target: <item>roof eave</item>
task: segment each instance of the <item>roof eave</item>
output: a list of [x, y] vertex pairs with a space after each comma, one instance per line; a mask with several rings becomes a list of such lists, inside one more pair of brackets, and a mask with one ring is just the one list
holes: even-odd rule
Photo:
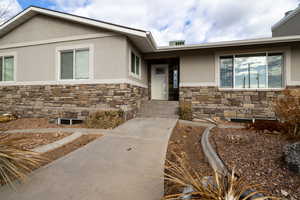
[[152, 48], [152, 52], [153, 51], [157, 50], [157, 45], [153, 36], [151, 33], [152, 32], [147, 32], [146, 35], [147, 35], [147, 39]]
[[225, 42], [220, 42], [210, 43], [198, 45], [189, 45], [177, 47], [172, 47], [168, 46], [164, 47], [158, 47], [156, 51], [155, 52], [177, 51], [190, 50], [202, 49], [217, 48], [227, 47], [240, 46], [259, 45], [262, 44], [271, 44], [278, 43], [291, 42], [300, 41], [300, 35], [296, 35], [298, 36], [289, 36], [269, 38], [256, 39], [248, 40], [241, 40]]
[[[37, 14], [42, 14], [56, 17], [79, 23], [85, 24], [109, 30], [124, 34], [142, 37], [147, 37], [147, 32], [145, 31], [134, 29], [128, 28], [121, 26], [114, 25], [109, 23], [105, 23], [98, 21], [73, 15], [68, 14], [42, 8], [36, 7], [30, 7], [20, 13], [13, 18], [9, 20], [0, 27], [0, 33], [6, 30], [10, 27], [14, 28], [14, 23], [19, 20], [23, 19], [23, 21], [26, 21], [28, 17], [31, 17]], [[18, 24], [17, 22], [16, 27]]]
[[271, 27], [271, 29], [272, 31], [278, 28], [283, 24], [285, 23], [300, 12], [300, 6], [299, 6], [289, 14], [286, 16], [285, 16], [279, 21]]

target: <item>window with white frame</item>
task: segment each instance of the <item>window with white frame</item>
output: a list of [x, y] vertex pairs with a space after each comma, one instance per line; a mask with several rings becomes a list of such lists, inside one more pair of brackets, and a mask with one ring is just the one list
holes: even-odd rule
[[238, 55], [220, 56], [220, 88], [230, 88], [245, 89], [250, 88], [254, 89], [267, 88], [283, 88], [283, 73], [284, 57], [283, 53], [260, 53], [256, 54], [248, 54]]
[[14, 81], [14, 65], [14, 61], [15, 57], [13, 56], [0, 56], [0, 82], [9, 81]]
[[59, 52], [60, 54], [60, 79], [63, 80], [71, 80], [90, 79], [89, 75], [90, 61], [89, 57], [90, 52], [89, 48], [85, 48], [81, 49], [77, 49], [63, 50]]
[[134, 76], [139, 77], [140, 75], [141, 60], [139, 56], [138, 56], [133, 52], [131, 52], [131, 74]]

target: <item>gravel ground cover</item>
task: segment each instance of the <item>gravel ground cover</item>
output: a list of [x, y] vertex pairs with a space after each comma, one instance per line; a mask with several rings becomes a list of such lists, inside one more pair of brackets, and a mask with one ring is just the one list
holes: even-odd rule
[[[178, 123], [173, 132], [170, 138], [167, 152], [166, 159], [175, 162], [176, 160], [173, 152], [179, 155], [186, 154], [191, 168], [203, 175], [203, 176], [212, 175], [212, 171], [208, 163], [205, 158], [201, 148], [200, 140], [205, 127], [199, 127], [189, 126]], [[175, 185], [169, 182], [165, 181], [165, 195], [172, 194], [179, 192], [182, 192], [182, 188], [179, 188]]]
[[2, 123], [0, 123], [0, 131], [12, 130], [19, 129], [27, 129], [46, 128], [58, 128], [62, 127], [67, 128], [86, 128], [85, 124], [67, 125], [58, 125], [53, 123], [49, 123], [48, 119], [44, 118], [22, 118], [8, 122]]
[[216, 149], [221, 158], [230, 169], [236, 168], [235, 169], [238, 175], [245, 176], [248, 182], [261, 184], [262, 188], [267, 194], [288, 199], [300, 199], [300, 176], [288, 170], [283, 161], [283, 155], [282, 150], [284, 145], [292, 142], [281, 135], [259, 133], [253, 130], [245, 129], [225, 129], [213, 128], [210, 140]]
[[97, 134], [90, 134], [88, 135], [83, 135], [77, 139], [72, 142], [65, 145], [59, 148], [52, 151], [47, 152], [42, 155], [49, 160], [41, 165], [45, 165], [51, 162], [68, 154], [84, 146], [98, 138], [102, 136]]
[[72, 134], [68, 133], [41, 133], [43, 134], [35, 133], [15, 133], [11, 134], [7, 134], [7, 137], [10, 138], [21, 138], [27, 141], [25, 143], [20, 145], [22, 148], [30, 150], [36, 148], [36, 147], [52, 143], [70, 135]]

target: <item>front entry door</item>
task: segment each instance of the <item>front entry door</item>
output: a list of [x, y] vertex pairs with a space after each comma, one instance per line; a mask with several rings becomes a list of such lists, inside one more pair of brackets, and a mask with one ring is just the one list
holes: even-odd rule
[[161, 65], [152, 65], [151, 70], [151, 96], [153, 100], [168, 100], [168, 65], [164, 64], [159, 64]]

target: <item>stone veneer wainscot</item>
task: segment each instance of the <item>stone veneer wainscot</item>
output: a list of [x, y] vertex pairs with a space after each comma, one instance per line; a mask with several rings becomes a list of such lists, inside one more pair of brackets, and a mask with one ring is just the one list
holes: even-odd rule
[[[228, 91], [220, 90], [216, 87], [211, 86], [201, 87], [180, 87], [180, 101], [186, 101], [191, 102], [193, 115], [193, 119], [197, 119], [209, 117], [233, 118], [243, 118], [247, 119], [258, 118], [264, 118], [275, 119], [275, 114], [273, 110], [273, 104], [275, 100], [279, 97], [283, 97], [283, 91], [270, 90], [260, 91], [238, 91], [230, 90]], [[300, 92], [300, 87], [287, 87], [290, 89]]]
[[111, 110], [122, 109], [126, 114], [126, 120], [134, 117], [142, 102], [148, 98], [147, 89], [129, 84], [79, 84], [77, 85], [38, 85], [6, 86], [0, 86], [0, 113], [13, 113], [23, 117], [39, 117], [56, 118], [60, 117], [71, 118], [76, 118], [83, 119], [91, 113], [100, 110]]

